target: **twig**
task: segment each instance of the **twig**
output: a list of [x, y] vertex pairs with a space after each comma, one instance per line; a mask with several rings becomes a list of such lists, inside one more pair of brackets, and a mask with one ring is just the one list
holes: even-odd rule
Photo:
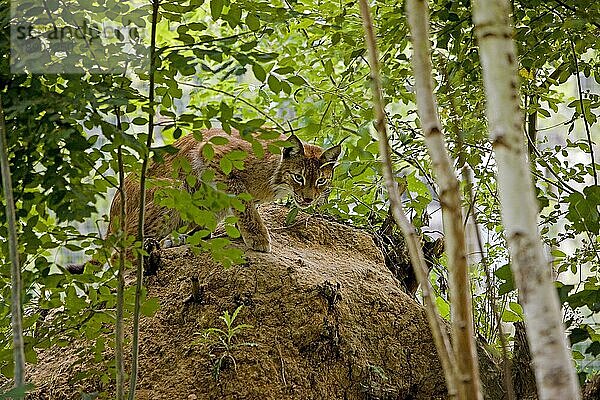
[[158, 56], [159, 55], [166, 51], [170, 51], [184, 49], [188, 49], [193, 47], [217, 42], [230, 40], [235, 39], [246, 36], [252, 34], [259, 34], [256, 32], [248, 31], [237, 34], [224, 37], [215, 38], [201, 42], [180, 45], [164, 46], [156, 50]]
[[591, 160], [594, 179], [594, 183], [597, 187], [598, 183], [598, 178], [597, 173], [594, 153], [589, 124], [585, 113], [583, 99], [582, 87], [581, 83], [580, 72], [575, 48], [573, 40], [571, 38], [570, 43], [573, 55], [574, 62], [578, 88], [578, 93], [581, 110], [581, 114], [583, 119], [586, 132], [589, 149]]
[[[148, 119], [148, 131], [145, 152], [144, 150], [140, 179], [140, 197], [137, 232], [137, 239], [138, 245], [143, 247], [144, 238], [144, 234], [146, 191], [145, 185], [146, 181], [146, 172], [148, 164], [149, 154], [153, 139], [155, 108], [154, 99], [156, 64], [156, 34], [158, 18], [159, 0], [153, 0], [153, 4], [151, 24], [150, 63], [149, 72]], [[136, 284], [133, 320], [132, 361], [129, 393], [128, 400], [134, 400], [138, 374], [139, 332], [139, 324], [142, 292], [143, 270], [144, 258], [141, 251], [138, 251], [137, 256]]]
[[[125, 285], [124, 276], [125, 263], [126, 241], [126, 201], [125, 180], [122, 149], [122, 145], [119, 145], [117, 151], [118, 172], [119, 176], [120, 213], [119, 224], [121, 237], [119, 241], [119, 261], [117, 273], [117, 284], [115, 326], [115, 352], [116, 374], [116, 385], [117, 389], [116, 396], [117, 400], [123, 400], [125, 396], [124, 391], [125, 382], [124, 363], [123, 357], [124, 353], [124, 289]], [[121, 117], [119, 108], [115, 106], [115, 111], [117, 128], [122, 131]]]
[[226, 95], [240, 101], [241, 102], [252, 108], [268, 119], [275, 124], [279, 128], [283, 131], [287, 130], [281, 124], [258, 107], [257, 106], [242, 98], [237, 95], [227, 92], [223, 90], [204, 85], [200, 84], [193, 84], [187, 82], [177, 81], [177, 83], [188, 86], [193, 87], [209, 90]]

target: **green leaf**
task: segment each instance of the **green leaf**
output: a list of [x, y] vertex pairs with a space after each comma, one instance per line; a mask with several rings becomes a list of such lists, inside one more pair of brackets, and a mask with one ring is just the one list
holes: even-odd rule
[[227, 175], [232, 171], [233, 167], [233, 163], [227, 158], [222, 158], [220, 161], [220, 167], [223, 172]]
[[567, 301], [569, 293], [574, 287], [574, 285], [565, 285], [559, 282], [556, 282], [557, 288], [558, 293], [561, 304]]
[[213, 19], [213, 20], [217, 20], [221, 15], [223, 10], [224, 2], [224, 0], [211, 0], [210, 5], [211, 15]]
[[197, 31], [201, 31], [207, 29], [207, 25], [197, 22], [192, 22], [194, 23], [189, 23], [185, 25], [188, 29]]
[[584, 341], [590, 338], [590, 337], [589, 333], [587, 329], [578, 328], [574, 328], [569, 335], [569, 338], [571, 345]]
[[445, 320], [449, 320], [450, 318], [450, 306], [448, 302], [444, 299], [436, 296], [436, 303], [441, 317], [445, 319]]
[[336, 32], [332, 35], [331, 40], [331, 44], [332, 46], [340, 42], [341, 36], [340, 32]]
[[502, 321], [507, 322], [517, 322], [522, 320], [520, 316], [509, 310], [505, 310], [503, 314], [502, 315]]
[[202, 150], [202, 154], [204, 158], [208, 161], [212, 160], [214, 156], [214, 149], [212, 145], [208, 143], [207, 143], [203, 146]]
[[506, 264], [501, 267], [497, 269], [494, 273], [496, 276], [505, 281], [498, 287], [498, 295], [504, 295], [516, 289], [515, 285], [514, 280], [511, 269], [509, 264]]
[[296, 76], [291, 76], [287, 78], [287, 81], [297, 86], [306, 86], [307, 84], [306, 80], [300, 76]]
[[288, 226], [292, 225], [294, 223], [299, 211], [297, 207], [292, 207], [289, 211], [286, 217], [285, 221], [285, 225]]
[[600, 342], [598, 341], [593, 341], [588, 347], [585, 352], [586, 354], [590, 354], [594, 357], [598, 357], [599, 354], [600, 356]]
[[258, 41], [254, 40], [245, 43], [240, 46], [240, 50], [246, 52], [254, 48], [258, 43]]
[[233, 28], [239, 24], [241, 19], [242, 11], [240, 7], [235, 4], [231, 4], [229, 11], [227, 15], [228, 22], [231, 28]]
[[252, 69], [253, 73], [257, 80], [264, 82], [266, 78], [266, 73], [262, 66], [259, 64], [256, 63], [252, 65]]
[[245, 151], [241, 150], [233, 150], [229, 152], [228, 152], [226, 157], [231, 160], [243, 160], [247, 158], [247, 154]]
[[158, 299], [156, 298], [150, 298], [143, 302], [143, 303], [140, 308], [140, 312], [145, 316], [150, 317], [154, 315], [156, 311], [160, 308], [160, 304]]
[[505, 264], [496, 270], [494, 273], [497, 277], [503, 280], [512, 280], [513, 276], [512, 271], [510, 267], [510, 264]]
[[132, 122], [135, 125], [144, 125], [148, 123], [148, 120], [145, 118], [141, 117], [137, 117], [133, 119]]
[[274, 70], [273, 72], [280, 74], [289, 74], [294, 72], [294, 70], [292, 67], [288, 66], [284, 67], [281, 67]]
[[259, 141], [255, 140], [252, 143], [252, 147], [254, 155], [258, 158], [263, 158], [264, 154], [264, 149], [262, 145]]
[[278, 93], [281, 91], [282, 87], [281, 88], [281, 83], [275, 76], [271, 75], [269, 75], [267, 82], [269, 87], [274, 93]]
[[291, 88], [291, 87], [286, 81], [282, 80], [281, 82], [280, 80], [281, 88], [285, 94], [289, 94], [287, 95], [291, 94], [292, 89]]
[[600, 187], [594, 185], [586, 187], [582, 193], [576, 192], [569, 195], [566, 200], [569, 204], [566, 218], [573, 223], [573, 227], [580, 232], [584, 232], [588, 231], [596, 234], [600, 233], [600, 214], [598, 211], [598, 207], [600, 204]]
[[515, 302], [510, 302], [509, 304], [509, 308], [516, 314], [523, 318], [523, 310], [520, 304], [519, 304]]
[[209, 141], [216, 145], [224, 145], [228, 143], [229, 143], [229, 139], [225, 138], [227, 137], [219, 136], [213, 136]]
[[260, 28], [260, 21], [258, 17], [255, 14], [249, 13], [246, 18], [245, 22], [249, 29], [253, 31], [258, 31]]
[[229, 236], [233, 238], [238, 238], [240, 237], [240, 233], [238, 229], [233, 225], [225, 225], [225, 230], [228, 236]]
[[[233, 117], [233, 107], [231, 107], [226, 103], [223, 100], [220, 104], [220, 110], [221, 118], [220, 118], [222, 122], [226, 122], [232, 119]], [[226, 130], [225, 127], [224, 130]]]

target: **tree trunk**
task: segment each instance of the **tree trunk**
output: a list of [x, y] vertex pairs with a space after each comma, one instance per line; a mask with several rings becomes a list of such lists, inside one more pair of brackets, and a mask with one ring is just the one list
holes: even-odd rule
[[14, 381], [15, 388], [22, 388], [24, 383], [24, 372], [25, 368], [24, 345], [22, 323], [21, 288], [21, 272], [19, 259], [16, 226], [16, 217], [8, 155], [8, 148], [4, 116], [1, 96], [0, 99], [0, 165], [6, 209], [8, 235], [9, 255], [11, 266], [11, 320], [13, 339]]
[[428, 277], [428, 271], [419, 237], [414, 227], [409, 221], [404, 212], [397, 183], [393, 173], [390, 146], [389, 146], [379, 71], [378, 52], [370, 8], [366, 0], [360, 0], [360, 8], [366, 40], [371, 71], [373, 95], [373, 103], [375, 118], [375, 125], [377, 130], [380, 156], [382, 160], [382, 169], [392, 212], [395, 221], [402, 231], [407, 245], [414, 270], [422, 290], [422, 294], [427, 317], [442, 365], [450, 398], [456, 398], [456, 361], [449, 339], [441, 321], [431, 286]]
[[442, 208], [445, 248], [448, 259], [448, 267], [450, 284], [452, 332], [453, 346], [456, 355], [457, 385], [459, 399], [482, 399], [474, 335], [472, 305], [462, 211], [462, 203], [458, 180], [454, 172], [454, 167], [446, 148], [438, 116], [432, 81], [429, 39], [429, 18], [426, 0], [409, 0], [406, 7], [413, 49], [412, 65], [415, 78], [418, 113], [440, 192], [440, 203]]
[[490, 135], [498, 168], [498, 183], [503, 221], [512, 260], [511, 265], [519, 291], [526, 319], [528, 339], [530, 344], [540, 399], [561, 399], [578, 400], [580, 395], [575, 373], [561, 318], [560, 306], [551, 275], [551, 269], [545, 255], [537, 225], [537, 204], [526, 155], [527, 149], [524, 139], [519, 102], [518, 79], [515, 51], [509, 17], [510, 7], [507, 0], [478, 1], [474, 2], [473, 17], [479, 43], [485, 89], [488, 102], [487, 113]]

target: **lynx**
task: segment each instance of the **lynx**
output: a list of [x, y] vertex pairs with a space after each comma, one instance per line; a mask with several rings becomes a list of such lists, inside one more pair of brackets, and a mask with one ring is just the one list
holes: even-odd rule
[[[299, 207], [304, 208], [324, 203], [331, 190], [331, 182], [336, 161], [342, 149], [339, 144], [325, 150], [320, 147], [302, 142], [293, 133], [290, 137], [281, 136], [277, 139], [263, 140], [255, 136], [264, 149], [264, 156], [259, 158], [254, 154], [251, 143], [243, 139], [235, 129], [229, 134], [219, 129], [211, 129], [203, 132], [201, 142], [192, 135], [183, 136], [172, 145], [178, 149], [177, 153], [165, 157], [164, 163], [150, 163], [147, 173], [147, 177], [173, 181], [173, 185], [192, 193], [197, 189], [186, 184], [185, 180], [179, 181], [173, 180], [173, 165], [177, 157], [185, 157], [191, 166], [193, 174], [199, 179], [207, 169], [213, 169], [216, 173], [214, 181], [224, 183], [232, 194], [249, 193], [253, 199], [247, 203], [244, 212], [233, 211], [238, 219], [237, 226], [243, 240], [250, 249], [262, 252], [271, 252], [271, 242], [269, 232], [257, 210], [256, 205], [291, 195], [294, 201]], [[144, 229], [146, 237], [161, 240], [165, 239], [175, 230], [187, 224], [175, 210], [160, 206], [153, 200], [156, 188], [149, 188], [146, 193], [145, 222]], [[127, 216], [124, 229], [129, 234], [136, 235], [140, 195], [138, 179], [130, 175], [125, 179], [126, 207]], [[235, 150], [243, 150], [246, 154], [243, 170], [233, 169], [228, 175], [222, 171], [219, 164], [224, 155]], [[209, 161], [203, 155], [203, 148], [208, 141], [216, 136], [227, 138], [227, 144], [214, 145], [214, 155]], [[118, 192], [112, 203], [110, 213], [111, 221], [116, 221], [120, 213], [120, 197]], [[281, 154], [270, 153], [268, 144], [277, 141], [286, 141], [286, 147], [281, 148]]]

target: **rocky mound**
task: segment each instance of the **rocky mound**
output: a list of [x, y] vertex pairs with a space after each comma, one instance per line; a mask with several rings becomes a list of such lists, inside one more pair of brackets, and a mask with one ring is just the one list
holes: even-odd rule
[[[206, 255], [194, 255], [185, 247], [162, 250], [159, 273], [147, 279], [148, 295], [160, 299], [160, 309], [152, 318], [144, 317], [141, 323], [140, 374], [137, 399], [445, 399], [444, 379], [424, 313], [421, 307], [401, 290], [399, 283], [385, 266], [381, 252], [376, 248], [370, 235], [350, 227], [300, 213], [295, 224], [289, 227], [282, 226], [287, 210], [282, 207], [271, 206], [260, 209], [272, 234], [273, 253], [267, 254], [247, 251], [245, 265], [226, 269], [216, 264]], [[81, 388], [70, 386], [69, 379], [81, 372], [74, 346], [41, 353], [39, 363], [30, 371], [30, 379], [40, 388], [32, 398], [72, 399], [81, 397], [80, 391], [112, 391], [100, 382]], [[209, 328], [226, 329], [222, 319], [223, 311], [233, 312], [241, 305], [232, 327], [244, 324], [252, 326], [239, 328], [228, 343], [224, 332], [206, 333]]]

